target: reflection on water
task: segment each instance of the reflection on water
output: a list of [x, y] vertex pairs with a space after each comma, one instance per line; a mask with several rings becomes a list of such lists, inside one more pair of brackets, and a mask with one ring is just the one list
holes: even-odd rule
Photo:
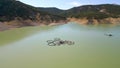
[[[120, 68], [120, 26], [102, 25], [95, 26], [91, 25], [87, 26], [79, 25], [74, 23], [70, 23], [68, 24], [57, 26], [53, 26], [37, 27], [33, 27], [21, 28], [0, 32], [0, 68]], [[48, 46], [46, 42], [46, 41], [50, 39], [54, 39], [55, 38], [59, 38], [67, 40], [70, 40], [75, 42], [75, 45], [71, 46], [65, 46], [67, 45], [59, 46]], [[113, 35], [114, 36], [110, 37], [103, 35], [106, 33], [112, 33]]]

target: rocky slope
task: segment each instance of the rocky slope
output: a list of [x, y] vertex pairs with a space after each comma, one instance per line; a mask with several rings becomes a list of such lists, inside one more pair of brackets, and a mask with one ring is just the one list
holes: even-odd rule
[[65, 22], [66, 18], [61, 16], [55, 15], [45, 12], [38, 10], [38, 8], [25, 4], [17, 0], [0, 0], [0, 22], [1, 26], [3, 24], [9, 26], [9, 25], [14, 27], [15, 25], [15, 27], [18, 26], [16, 27], [25, 26], [38, 25], [43, 24], [48, 25], [52, 23], [58, 23], [62, 22], [60, 21]]
[[94, 25], [99, 24], [113, 24], [117, 25], [120, 24], [120, 18], [116, 18], [108, 17], [110, 18], [98, 19], [94, 19], [80, 18], [68, 18], [68, 21], [73, 22], [75, 22], [81, 24], [88, 24], [86, 25], [90, 24]]
[[43, 25], [48, 25], [63, 24], [69, 21], [69, 22], [74, 21], [72, 22], [77, 22], [81, 24], [119, 24], [120, 22], [120, 5], [113, 4], [109, 4], [93, 5], [86, 5], [72, 8], [67, 10], [63, 10], [55, 8], [49, 8], [35, 7], [25, 4], [17, 0], [0, 0], [0, 29], [3, 30], [11, 28], [13, 28], [25, 26]]
[[[86, 5], [72, 8], [68, 10], [64, 10], [63, 12], [63, 10], [59, 10], [54, 8], [54, 10], [56, 10], [58, 16], [59, 15], [63, 16], [67, 18], [68, 18], [69, 21], [80, 22], [78, 23], [85, 24], [104, 24], [102, 23], [107, 24], [118, 24], [120, 21], [119, 22], [120, 15], [120, 11], [119, 13], [120, 9], [120, 5], [114, 4], [103, 4], [99, 5]], [[45, 7], [43, 11], [50, 12], [51, 14], [51, 12], [50, 8], [46, 8], [46, 9], [45, 11]], [[52, 11], [52, 14], [56, 14], [54, 11]], [[51, 9], [53, 10], [53, 8]]]

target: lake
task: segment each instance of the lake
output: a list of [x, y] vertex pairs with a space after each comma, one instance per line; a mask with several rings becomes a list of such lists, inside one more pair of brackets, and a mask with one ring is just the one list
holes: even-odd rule
[[[118, 25], [110, 25], [106, 24], [100, 25], [81, 25], [74, 23], [68, 23], [68, 24], [56, 26], [44, 26], [26, 27], [13, 29], [0, 32], [0, 68], [120, 68], [120, 26]], [[73, 41], [76, 43], [73, 45], [67, 45], [67, 44], [59, 46], [49, 46], [46, 41], [48, 40], [52, 40], [55, 38], [61, 38], [62, 40], [66, 40]], [[104, 35], [108, 33], [114, 34], [111, 37], [106, 35]]]

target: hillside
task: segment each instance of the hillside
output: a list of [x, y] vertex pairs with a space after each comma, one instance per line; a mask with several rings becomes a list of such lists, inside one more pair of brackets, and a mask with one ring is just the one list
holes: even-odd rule
[[119, 13], [120, 9], [120, 5], [112, 4], [103, 4], [99, 5], [86, 5], [78, 7], [75, 7], [70, 9], [66, 11], [67, 12], [63, 14], [65, 14], [69, 17], [74, 17], [78, 18], [87, 17], [88, 19], [93, 18], [98, 19], [102, 19], [106, 18], [111, 17], [115, 18], [120, 17], [120, 11]]
[[120, 9], [120, 5], [112, 4], [103, 4], [99, 5], [85, 5], [77, 7], [74, 7], [70, 9], [66, 10], [62, 10], [55, 8], [38, 8], [42, 11], [44, 11], [55, 15], [59, 15], [64, 17], [68, 17], [67, 18], [69, 17], [82, 18], [84, 18], [85, 17], [89, 19], [93, 18], [98, 19], [102, 19], [110, 17], [115, 18], [116, 18], [120, 17], [120, 11], [119, 13]]
[[69, 21], [75, 21], [79, 23], [86, 24], [119, 24], [120, 22], [120, 11], [119, 13], [120, 9], [120, 5], [112, 4], [103, 4], [99, 5], [86, 5], [78, 7], [75, 7], [68, 10], [64, 13], [62, 14], [69, 18]]
[[39, 7], [37, 8], [41, 11], [47, 12], [51, 14], [57, 15], [61, 15], [59, 14], [65, 11], [66, 10], [62, 10], [54, 7], [42, 8], [44, 7]]
[[0, 29], [3, 28], [1, 29], [5, 28], [3, 26], [7, 27], [8, 28], [15, 27], [15, 28], [17, 27], [38, 25], [44, 25], [57, 24], [55, 23], [60, 24], [62, 24], [68, 22], [66, 21], [71, 21], [76, 22], [88, 24], [96, 24], [94, 23], [100, 24], [104, 24], [108, 23], [106, 24], [115, 23], [120, 23], [120, 5], [113, 4], [109, 4], [93, 5], [85, 5], [77, 7], [74, 7], [70, 9], [66, 10], [62, 10], [54, 7], [48, 8], [38, 7], [34, 7], [23, 3], [17, 0], [0, 0]]
[[111, 24], [116, 23], [120, 23], [120, 11], [119, 13], [120, 9], [120, 5], [114, 4], [101, 4], [99, 5], [85, 5], [77, 7], [74, 7], [70, 9], [66, 10], [62, 10], [55, 8], [39, 8], [39, 10], [47, 12], [52, 14], [57, 15], [68, 18], [68, 21], [79, 22], [79, 23], [92, 24], [96, 24], [94, 23], [101, 24], [107, 24], [111, 23], [109, 24], [113, 23]]
[[[35, 23], [29, 23], [31, 22], [29, 21], [34, 22], [40, 23], [47, 24], [54, 22], [56, 22], [67, 19], [64, 17], [59, 16], [57, 15], [53, 15], [49, 13], [38, 10], [38, 8], [28, 5], [16, 0], [0, 0], [0, 22], [7, 22], [5, 21], [9, 22], [15, 20], [19, 21], [18, 25], [22, 24], [23, 26], [26, 25], [31, 25]], [[14, 23], [11, 24], [10, 22], [11, 25], [17, 24], [16, 23], [12, 24]]]

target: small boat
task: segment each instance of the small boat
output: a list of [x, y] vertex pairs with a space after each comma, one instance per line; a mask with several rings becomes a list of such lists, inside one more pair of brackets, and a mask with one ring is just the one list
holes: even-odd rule
[[110, 34], [104, 34], [107, 36], [113, 36], [113, 35], [109, 33]]
[[108, 34], [108, 36], [114, 36], [112, 34]]

